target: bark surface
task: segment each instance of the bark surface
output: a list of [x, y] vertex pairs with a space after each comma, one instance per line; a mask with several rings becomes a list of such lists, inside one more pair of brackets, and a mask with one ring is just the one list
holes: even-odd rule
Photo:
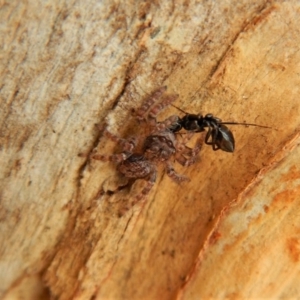
[[[298, 1], [163, 1], [52, 1], [30, 1], [1, 2], [0, 110], [0, 232], [2, 242], [0, 246], [0, 297], [6, 299], [210, 299], [298, 298], [300, 294], [300, 228], [299, 224], [300, 174], [299, 158], [300, 152], [300, 103], [299, 98], [300, 76], [300, 36], [299, 27], [300, 5]], [[178, 184], [171, 181], [162, 168], [158, 168], [158, 177], [145, 205], [137, 204], [120, 217], [118, 212], [140, 192], [146, 182], [138, 180], [131, 186], [124, 187], [113, 163], [96, 161], [78, 154], [94, 151], [109, 155], [118, 151], [115, 145], [102, 134], [104, 126], [121, 137], [136, 136], [143, 140], [146, 130], [138, 124], [131, 114], [152, 91], [163, 85], [168, 85], [168, 93], [180, 94], [174, 105], [190, 113], [212, 113], [225, 121], [246, 122], [270, 126], [274, 129], [228, 125], [235, 136], [237, 150], [232, 154], [213, 150], [204, 144], [197, 163], [189, 167], [174, 166], [178, 172], [190, 177], [191, 181]], [[184, 115], [172, 106], [159, 115], [160, 121], [173, 114]]]

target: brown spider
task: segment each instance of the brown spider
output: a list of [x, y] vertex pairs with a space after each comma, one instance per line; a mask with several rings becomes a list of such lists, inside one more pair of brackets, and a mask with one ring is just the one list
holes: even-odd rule
[[157, 115], [179, 97], [176, 95], [167, 95], [163, 97], [162, 101], [158, 103], [167, 87], [160, 87], [147, 97], [139, 109], [133, 112], [139, 122], [145, 122], [148, 133], [140, 142], [137, 138], [124, 139], [120, 138], [106, 130], [104, 135], [117, 143], [122, 147], [122, 152], [108, 156], [97, 154], [92, 155], [93, 159], [105, 161], [112, 161], [117, 163], [117, 169], [124, 176], [129, 179], [142, 179], [147, 180], [147, 184], [136, 198], [132, 205], [145, 198], [155, 183], [157, 174], [157, 164], [161, 163], [165, 164], [167, 175], [173, 180], [178, 183], [190, 179], [175, 172], [170, 160], [172, 156], [183, 166], [188, 166], [194, 163], [196, 156], [199, 152], [202, 146], [203, 138], [199, 137], [193, 149], [186, 146], [184, 142], [177, 141], [175, 134], [169, 128], [164, 125], [164, 121], [160, 123], [156, 121]]

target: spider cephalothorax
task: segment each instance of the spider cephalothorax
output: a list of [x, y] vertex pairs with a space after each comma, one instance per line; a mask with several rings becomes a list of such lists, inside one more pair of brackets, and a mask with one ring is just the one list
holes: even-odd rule
[[176, 141], [174, 133], [167, 129], [164, 129], [149, 136], [145, 138], [144, 146], [143, 148], [145, 157], [146, 157], [151, 160], [164, 161], [168, 160], [171, 156], [175, 154], [176, 150]]

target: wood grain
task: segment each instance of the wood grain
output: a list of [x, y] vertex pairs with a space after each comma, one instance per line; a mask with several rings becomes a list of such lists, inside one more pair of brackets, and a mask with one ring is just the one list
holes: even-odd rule
[[[299, 294], [299, 228], [297, 221], [299, 190], [298, 152], [300, 120], [299, 89], [300, 85], [299, 18], [300, 6], [298, 1], [173, 1], [163, 2], [137, 1], [56, 1], [11, 1], [0, 5], [1, 32], [0, 79], [0, 218], [1, 222], [0, 269], [0, 296], [6, 299], [211, 299], [297, 298]], [[103, 136], [103, 129], [106, 125], [110, 131], [123, 137], [136, 136], [143, 138], [145, 131], [131, 115], [132, 108], [138, 107], [146, 96], [161, 85], [168, 85], [168, 92], [180, 94], [175, 105], [191, 113], [212, 113], [226, 121], [247, 122], [270, 126], [274, 129], [237, 126], [230, 126], [236, 140], [236, 151], [232, 154], [213, 150], [204, 145], [196, 165], [186, 168], [175, 165], [177, 171], [191, 178], [190, 183], [174, 184], [162, 169], [145, 205], [136, 205], [121, 217], [117, 214], [140, 190], [145, 182], [138, 180], [130, 187], [124, 187], [114, 164], [90, 160], [89, 155], [93, 150], [106, 155], [118, 151], [113, 143]], [[171, 106], [159, 118], [181, 113]]]

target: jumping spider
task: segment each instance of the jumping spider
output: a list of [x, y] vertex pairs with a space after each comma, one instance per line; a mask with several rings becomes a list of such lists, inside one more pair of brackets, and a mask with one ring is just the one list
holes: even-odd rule
[[[187, 141], [179, 142], [176, 138], [175, 133], [166, 126], [164, 122], [157, 122], [156, 118], [159, 113], [177, 99], [178, 95], [163, 95], [167, 87], [164, 86], [157, 89], [145, 99], [140, 108], [133, 112], [139, 123], [145, 123], [145, 128], [147, 132], [143, 138], [135, 137], [128, 139], [120, 138], [106, 130], [104, 135], [120, 145], [122, 149], [121, 153], [115, 154], [108, 156], [97, 154], [92, 155], [93, 159], [105, 161], [112, 161], [117, 163], [117, 170], [124, 176], [129, 179], [143, 179], [147, 181], [145, 186], [135, 199], [132, 204], [133, 205], [137, 202], [145, 198], [155, 183], [157, 175], [157, 165], [161, 163], [165, 165], [167, 175], [173, 180], [178, 183], [190, 179], [177, 173], [172, 166], [171, 159], [173, 156], [182, 166], [188, 166], [194, 163], [195, 159], [201, 148], [203, 139], [198, 138], [193, 149], [185, 145]], [[167, 119], [167, 124], [169, 124], [169, 119]], [[173, 124], [169, 125], [172, 129]], [[161, 102], [158, 101], [162, 98]]]

